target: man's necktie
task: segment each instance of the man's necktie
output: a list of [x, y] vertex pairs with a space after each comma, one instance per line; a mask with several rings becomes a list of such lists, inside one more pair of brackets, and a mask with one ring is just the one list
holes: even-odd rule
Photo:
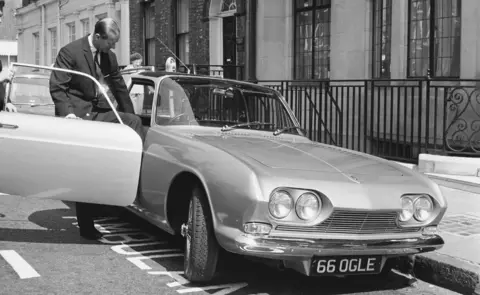
[[[94, 58], [94, 66], [95, 70], [96, 78], [101, 85], [106, 85], [104, 78], [104, 76], [101, 70], [101, 67], [99, 61], [99, 53], [98, 49], [95, 53]], [[96, 92], [96, 96], [97, 98], [100, 93], [100, 90], [97, 89], [97, 86], [95, 86]]]

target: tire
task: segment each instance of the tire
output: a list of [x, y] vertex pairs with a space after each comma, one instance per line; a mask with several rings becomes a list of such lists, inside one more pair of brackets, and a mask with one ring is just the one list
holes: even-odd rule
[[201, 188], [195, 187], [193, 190], [189, 205], [189, 211], [186, 226], [184, 260], [184, 271], [186, 278], [190, 281], [195, 283], [212, 281], [216, 271], [220, 247], [216, 239], [214, 232], [213, 223], [207, 199], [204, 192]]

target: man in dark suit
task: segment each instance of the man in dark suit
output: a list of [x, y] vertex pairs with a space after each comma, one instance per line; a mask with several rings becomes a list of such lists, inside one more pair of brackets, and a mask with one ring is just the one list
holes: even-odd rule
[[1, 111], [5, 108], [6, 111], [11, 112], [17, 112], [17, 109], [11, 102], [9, 97], [8, 100], [5, 106], [5, 98], [7, 94], [6, 91], [6, 83], [10, 82], [11, 78], [9, 71], [10, 70], [3, 71], [3, 65], [1, 59], [0, 62], [0, 111]]
[[[143, 141], [144, 137], [141, 119], [134, 114], [134, 109], [124, 81], [119, 72], [117, 59], [115, 53], [111, 51], [119, 39], [121, 33], [118, 25], [112, 18], [105, 18], [95, 23], [94, 33], [74, 41], [61, 48], [55, 62], [55, 67], [79, 71], [91, 75], [110, 88], [112, 94], [118, 103], [118, 110], [122, 121], [136, 131]], [[67, 118], [111, 122], [118, 122], [118, 120], [94, 82], [82, 76], [53, 70], [50, 79], [50, 91], [55, 107], [55, 115]], [[88, 239], [98, 239], [103, 235], [95, 229], [92, 215], [94, 204], [77, 203], [76, 207], [78, 224], [80, 229], [80, 235]]]

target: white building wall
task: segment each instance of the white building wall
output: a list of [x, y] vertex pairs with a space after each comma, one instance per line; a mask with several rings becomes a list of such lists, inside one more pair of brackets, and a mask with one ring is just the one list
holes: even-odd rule
[[59, 0], [39, 0], [39, 1], [18, 9], [16, 17], [17, 29], [19, 33], [19, 38], [18, 42], [19, 50], [19, 62], [35, 63], [35, 53], [33, 41], [33, 35], [36, 31], [40, 33], [40, 65], [49, 65], [53, 63], [51, 51], [52, 47], [50, 32], [49, 30], [53, 28], [57, 29], [57, 51], [69, 42], [69, 35], [68, 24], [75, 23], [75, 39], [83, 38], [83, 30], [82, 19], [89, 19], [89, 33], [93, 32], [94, 26], [100, 17], [108, 16], [117, 20], [122, 30], [121, 38], [114, 51], [117, 55], [117, 58], [120, 65], [125, 65], [129, 63], [129, 32], [122, 27], [121, 16], [121, 9], [124, 9], [124, 15], [128, 15], [128, 1], [124, 0], [81, 0], [75, 0], [63, 1], [59, 12]]
[[[372, 77], [372, 6], [373, 0], [332, 0], [331, 7], [331, 30], [330, 79], [367, 79]], [[293, 79], [294, 17], [293, 0], [259, 0], [257, 6], [257, 80], [288, 80]], [[480, 11], [480, 0], [462, 0], [461, 53], [460, 78], [465, 79], [480, 78], [480, 22], [478, 18]], [[408, 0], [394, 0], [392, 14], [391, 79], [407, 79], [408, 17]], [[221, 48], [221, 44], [216, 36], [221, 35], [221, 31], [214, 34], [210, 31], [211, 48]], [[211, 58], [216, 55], [211, 53]]]

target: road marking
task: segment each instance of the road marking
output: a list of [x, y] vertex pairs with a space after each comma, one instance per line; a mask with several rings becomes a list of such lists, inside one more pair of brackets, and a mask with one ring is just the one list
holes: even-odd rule
[[180, 253], [173, 253], [171, 254], [163, 254], [155, 255], [143, 256], [131, 257], [127, 257], [127, 261], [128, 260], [139, 268], [143, 270], [148, 270], [153, 269], [142, 261], [143, 260], [151, 260], [155, 258], [165, 258], [180, 257], [184, 255]]
[[240, 289], [247, 287], [249, 285], [246, 283], [234, 283], [232, 284], [214, 285], [210, 286], [194, 287], [177, 290], [177, 292], [181, 294], [197, 292], [208, 291], [207, 290], [222, 289], [217, 292], [213, 293], [213, 295], [224, 295], [229, 294], [235, 292]]
[[183, 277], [184, 273], [183, 271], [149, 271], [148, 274], [155, 275], [159, 275], [168, 276], [175, 280], [175, 282], [167, 283], [167, 286], [171, 288], [180, 287], [185, 287], [185, 288], [177, 290], [177, 293], [183, 294], [188, 293], [199, 292], [211, 290], [219, 290], [211, 295], [226, 295], [237, 291], [248, 286], [248, 283], [243, 282], [241, 283], [233, 283], [218, 285], [211, 285], [199, 287], [186, 287], [184, 286], [191, 283], [187, 279]]
[[[136, 244], [132, 245], [124, 244], [116, 245], [111, 247], [112, 250], [117, 253], [123, 255], [134, 255], [152, 253], [159, 250], [139, 251], [133, 250], [132, 247], [152, 246], [153, 245], [165, 245], [168, 243], [165, 241], [157, 241], [159, 242], [155, 242]], [[126, 251], [125, 249], [127, 248], [131, 250], [132, 251]]]
[[[167, 271], [164, 269], [162, 271], [148, 271], [153, 269], [146, 262], [153, 262], [163, 268], [155, 259], [172, 258], [185, 256], [179, 248], [164, 248], [139, 251], [133, 248], [148, 246], [153, 246], [168, 245], [168, 241], [158, 241], [157, 237], [133, 227], [129, 227], [129, 224], [121, 220], [114, 218], [107, 218], [100, 220], [96, 220], [96, 224], [97, 228], [106, 233], [99, 241], [104, 244], [109, 244], [112, 251], [125, 256], [126, 259], [142, 270], [147, 270], [149, 274], [168, 276], [175, 281], [165, 284], [171, 288], [180, 288], [175, 291], [180, 294], [185, 294], [210, 290], [218, 290], [210, 295], [226, 295], [237, 291], [248, 286], [247, 282], [217, 285], [212, 285], [197, 287], [192, 286], [190, 282], [184, 277], [184, 271]], [[74, 217], [63, 217], [67, 219], [77, 219]], [[117, 238], [113, 240], [107, 238]]]
[[31, 265], [20, 256], [16, 251], [12, 250], [0, 250], [0, 256], [2, 256], [11, 266], [14, 269], [21, 279], [31, 278], [36, 277], [40, 277], [40, 276]]

